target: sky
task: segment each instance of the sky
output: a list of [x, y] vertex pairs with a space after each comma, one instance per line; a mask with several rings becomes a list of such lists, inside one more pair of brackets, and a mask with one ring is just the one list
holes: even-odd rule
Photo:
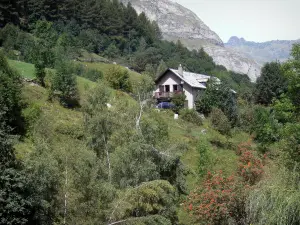
[[300, 39], [300, 0], [172, 0], [177, 2], [196, 13], [203, 22], [219, 35], [223, 42], [227, 42], [231, 36], [235, 36], [242, 37], [249, 41], [263, 42], [273, 40], [293, 40]]

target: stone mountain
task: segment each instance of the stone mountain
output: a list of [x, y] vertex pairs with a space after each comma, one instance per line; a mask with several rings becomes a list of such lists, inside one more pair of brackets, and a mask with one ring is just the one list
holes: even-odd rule
[[170, 41], [175, 41], [179, 40], [190, 49], [200, 49], [202, 46], [206, 52], [213, 58], [216, 64], [222, 65], [229, 70], [248, 75], [253, 82], [260, 74], [260, 67], [256, 62], [245, 55], [239, 53], [234, 50], [225, 48], [224, 44], [218, 35], [213, 31], [194, 13], [192, 11], [173, 1], [167, 0], [121, 0], [124, 4], [131, 3], [138, 13], [145, 12], [149, 19], [157, 21], [159, 26], [162, 30], [163, 38]]
[[258, 63], [263, 64], [267, 62], [274, 61], [278, 60], [282, 62], [287, 60], [289, 57], [291, 49], [293, 44], [297, 42], [300, 42], [300, 38], [299, 40], [277, 40], [259, 43], [257, 42], [247, 41], [243, 38], [239, 38], [235, 36], [234, 36], [229, 39], [229, 41], [225, 44], [226, 48], [244, 53], [246, 55], [255, 59]]

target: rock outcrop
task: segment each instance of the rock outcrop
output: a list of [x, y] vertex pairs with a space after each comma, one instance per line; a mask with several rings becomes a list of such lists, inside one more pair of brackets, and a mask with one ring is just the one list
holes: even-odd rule
[[236, 51], [238, 51], [256, 60], [261, 65], [267, 62], [274, 61], [278, 60], [282, 62], [286, 61], [289, 58], [291, 49], [293, 44], [299, 42], [300, 42], [300, 40], [276, 40], [265, 42], [258, 43], [258, 42], [247, 41], [243, 38], [239, 38], [235, 36], [234, 36], [229, 39], [229, 41], [225, 44], [226, 48]]
[[222, 41], [219, 36], [208, 27], [202, 20], [197, 17], [197, 15], [190, 10], [186, 8], [175, 2], [168, 0], [121, 0], [126, 5], [129, 1], [138, 13], [144, 12], [150, 20], [154, 20], [157, 21], [163, 34], [164, 38], [168, 39], [170, 37], [184, 38], [193, 39], [203, 39], [217, 45], [224, 46]]
[[213, 31], [194, 13], [190, 10], [175, 2], [170, 0], [121, 0], [124, 4], [131, 3], [138, 13], [145, 12], [149, 19], [157, 21], [165, 40], [174, 41], [180, 40], [184, 45], [190, 49], [198, 49], [203, 48], [214, 60], [216, 64], [222, 65], [229, 70], [231, 70], [238, 73], [247, 74], [253, 82], [260, 74], [260, 67], [254, 60], [247, 58], [248, 57], [233, 50], [229, 50], [224, 47], [224, 44], [218, 35]]

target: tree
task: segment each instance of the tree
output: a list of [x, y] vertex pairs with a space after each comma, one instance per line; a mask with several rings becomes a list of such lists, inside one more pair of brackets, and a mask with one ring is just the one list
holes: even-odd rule
[[281, 69], [281, 64], [278, 62], [272, 62], [264, 65], [262, 69], [261, 75], [257, 80], [257, 82], [255, 92], [256, 98], [256, 102], [260, 104], [267, 105], [271, 104], [273, 99], [274, 98], [278, 99], [279, 98], [281, 94], [285, 93], [287, 89], [287, 83], [285, 78]]
[[3, 121], [9, 126], [14, 129], [14, 132], [20, 132], [24, 130], [23, 124], [23, 120], [21, 114], [21, 107], [20, 103], [21, 97], [21, 91], [22, 83], [20, 75], [15, 71], [9, 67], [8, 63], [3, 53], [0, 50], [0, 107], [0, 111], [3, 116]]
[[39, 62], [35, 64], [35, 74], [38, 81], [40, 85], [44, 87], [45, 86], [45, 82], [44, 80], [46, 75], [45, 68], [45, 67], [41, 61], [39, 61]]
[[184, 108], [185, 101], [186, 99], [186, 95], [182, 93], [177, 93], [176, 95], [175, 93], [172, 99], [172, 103], [174, 104], [174, 108], [173, 109], [175, 113], [179, 113], [180, 110]]
[[77, 86], [76, 76], [73, 73], [72, 69], [72, 65], [70, 65], [70, 63], [63, 62], [56, 64], [56, 71], [52, 79], [51, 88], [51, 94], [50, 98], [57, 95], [62, 105], [66, 107], [74, 107], [78, 106], [79, 102], [79, 96]]
[[237, 123], [238, 113], [236, 97], [236, 95], [232, 89], [225, 83], [223, 83], [213, 78], [214, 79], [210, 79], [207, 85], [205, 92], [200, 92], [197, 97], [195, 103], [197, 111], [203, 113], [207, 115], [211, 112], [213, 108], [218, 108], [222, 110], [222, 111], [230, 121], [233, 126]]
[[161, 73], [165, 72], [168, 67], [167, 67], [166, 63], [162, 60], [161, 60], [158, 67], [157, 66], [156, 75], [157, 78], [160, 74], [161, 76]]
[[217, 108], [213, 108], [211, 113], [210, 116], [211, 122], [214, 128], [222, 134], [225, 135], [229, 135], [230, 133], [231, 126], [230, 122], [226, 116], [221, 110]]
[[123, 69], [119, 66], [114, 66], [110, 68], [108, 72], [105, 76], [106, 79], [112, 88], [125, 91], [130, 92], [132, 88], [131, 85], [129, 77], [129, 73], [128, 70], [124, 69]]
[[295, 44], [292, 49], [291, 55], [293, 58], [287, 62], [283, 64], [283, 69], [286, 79], [287, 77], [288, 83], [288, 92], [287, 94], [289, 98], [290, 98], [294, 105], [297, 109], [299, 112], [300, 100], [299, 94], [300, 90], [299, 84], [300, 82], [300, 56], [299, 58], [300, 52], [300, 44]]

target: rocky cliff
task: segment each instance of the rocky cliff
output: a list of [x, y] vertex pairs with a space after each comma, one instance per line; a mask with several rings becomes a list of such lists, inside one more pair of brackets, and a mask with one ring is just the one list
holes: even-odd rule
[[263, 64], [267, 62], [278, 60], [282, 62], [287, 60], [289, 57], [291, 49], [293, 44], [297, 42], [300, 42], [300, 40], [277, 40], [265, 42], [258, 43], [258, 42], [247, 41], [243, 38], [239, 38], [235, 36], [234, 36], [229, 39], [229, 41], [225, 44], [226, 48], [237, 51], [241, 52], [249, 57], [251, 57], [256, 60], [259, 64]]
[[177, 3], [169, 0], [121, 0], [126, 5], [129, 1], [138, 13], [145, 12], [149, 19], [157, 21], [162, 31], [163, 35], [166, 39], [170, 37], [184, 38], [193, 39], [204, 39], [214, 44], [218, 45], [223, 46], [223, 43], [219, 36], [208, 27], [203, 21], [198, 18], [196, 14]]
[[190, 49], [200, 49], [202, 46], [208, 54], [213, 58], [216, 64], [223, 65], [229, 70], [248, 75], [254, 82], [260, 74], [260, 66], [253, 60], [242, 54], [230, 49], [229, 50], [224, 47], [224, 44], [218, 35], [213, 31], [194, 13], [190, 10], [175, 2], [170, 0], [121, 0], [124, 4], [131, 3], [138, 13], [145, 12], [149, 19], [157, 21], [162, 31], [164, 39], [171, 41], [175, 41], [179, 40]]

